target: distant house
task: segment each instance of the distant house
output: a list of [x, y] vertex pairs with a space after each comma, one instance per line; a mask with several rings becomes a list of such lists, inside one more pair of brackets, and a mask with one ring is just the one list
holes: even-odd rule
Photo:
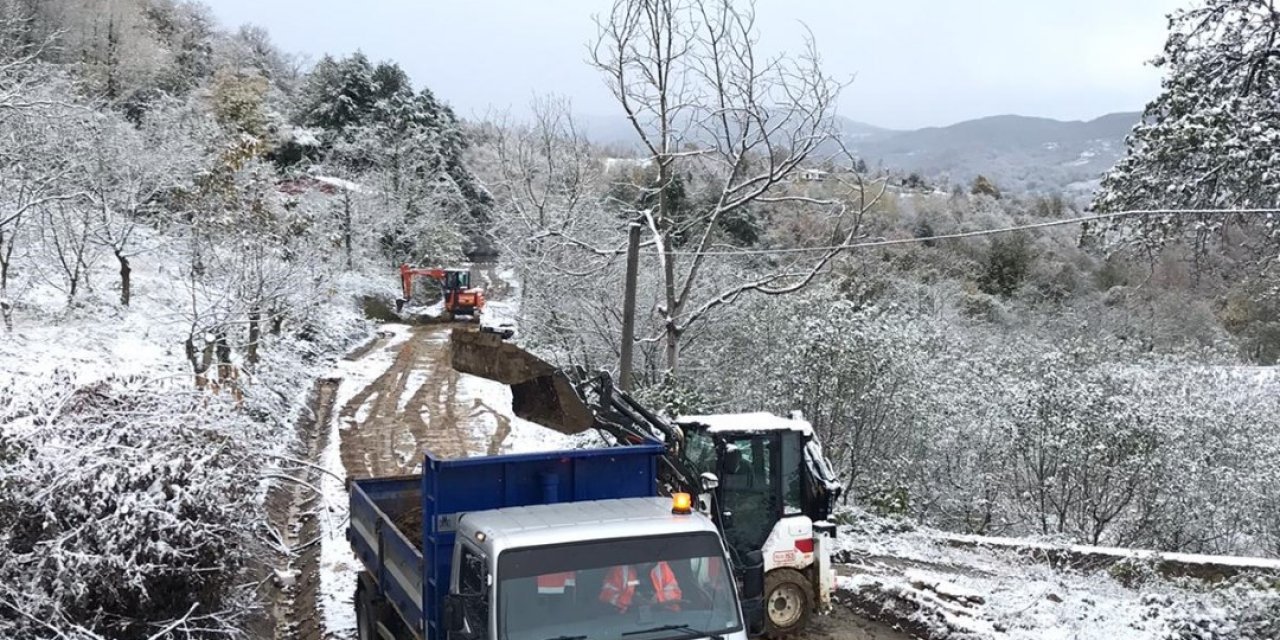
[[798, 177], [799, 181], [806, 182], [823, 182], [828, 178], [829, 172], [818, 169], [810, 168], [801, 171]]
[[646, 169], [653, 164], [652, 158], [615, 158], [611, 157], [603, 159], [603, 167], [606, 174], [615, 174], [621, 172], [627, 172], [639, 169]]

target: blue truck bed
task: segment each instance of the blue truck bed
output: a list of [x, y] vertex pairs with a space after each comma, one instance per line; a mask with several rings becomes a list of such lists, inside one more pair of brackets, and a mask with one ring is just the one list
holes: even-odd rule
[[[442, 624], [442, 602], [448, 591], [456, 522], [461, 513], [501, 508], [580, 501], [656, 496], [657, 460], [665, 446], [654, 443], [633, 446], [443, 460], [426, 453], [422, 475], [354, 480], [350, 482], [350, 524], [346, 534], [356, 554], [384, 597], [394, 606], [407, 627], [424, 640], [445, 640]], [[397, 523], [412, 519], [415, 525], [420, 513], [421, 537], [401, 530]]]

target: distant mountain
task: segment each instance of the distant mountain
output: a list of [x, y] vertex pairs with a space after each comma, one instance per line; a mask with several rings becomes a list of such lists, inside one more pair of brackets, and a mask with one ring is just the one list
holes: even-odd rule
[[1007, 192], [1063, 192], [1081, 195], [1093, 189], [1102, 174], [1115, 164], [1125, 150], [1124, 138], [1141, 117], [1140, 112], [1110, 114], [1090, 121], [1068, 121], [1011, 115], [996, 116], [967, 121], [944, 127], [933, 127], [911, 131], [886, 131], [846, 119], [841, 121], [846, 144], [871, 166], [907, 172], [917, 172], [932, 180], [967, 183], [980, 174], [985, 175]]
[[[1084, 197], [1096, 187], [1102, 174], [1112, 167], [1125, 151], [1124, 138], [1141, 117], [1139, 112], [1114, 113], [1087, 121], [1068, 121], [1013, 115], [1001, 115], [966, 121], [948, 126], [903, 131], [887, 129], [841, 117], [839, 123], [846, 146], [873, 167], [904, 173], [917, 172], [931, 182], [967, 184], [980, 174], [988, 177], [1003, 191], [1015, 193], [1060, 193]], [[579, 118], [588, 137], [595, 143], [620, 149], [635, 149], [636, 135], [627, 120], [613, 115]]]

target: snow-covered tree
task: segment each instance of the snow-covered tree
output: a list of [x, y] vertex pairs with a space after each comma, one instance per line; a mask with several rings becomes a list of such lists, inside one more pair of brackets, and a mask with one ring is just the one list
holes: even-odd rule
[[[1204, 0], [1195, 8], [1176, 11], [1170, 18], [1170, 33], [1163, 52], [1153, 63], [1165, 72], [1161, 94], [1147, 106], [1143, 119], [1128, 138], [1128, 154], [1107, 175], [1094, 203], [1103, 212], [1131, 209], [1217, 209], [1280, 207], [1280, 108], [1280, 12], [1267, 0]], [[1146, 250], [1158, 249], [1173, 240], [1190, 240], [1198, 251], [1211, 244], [1250, 249], [1249, 259], [1275, 254], [1275, 215], [1178, 214], [1124, 219], [1116, 223], [1121, 241], [1133, 241]]]
[[193, 175], [203, 155], [200, 136], [203, 128], [191, 121], [189, 111], [178, 104], [166, 108], [156, 107], [144, 116], [139, 127], [118, 117], [106, 116], [93, 122], [87, 134], [91, 142], [90, 155], [78, 169], [76, 176], [92, 218], [91, 240], [114, 255], [119, 267], [122, 306], [130, 304], [133, 265], [131, 259], [147, 249], [147, 228], [164, 227], [168, 221], [167, 203], [178, 191], [189, 187]]

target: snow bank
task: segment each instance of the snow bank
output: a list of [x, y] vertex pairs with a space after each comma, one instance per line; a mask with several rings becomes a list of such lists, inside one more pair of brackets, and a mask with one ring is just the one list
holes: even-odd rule
[[[1280, 627], [1267, 628], [1264, 624], [1272, 609], [1280, 615], [1280, 592], [1274, 580], [1257, 582], [1243, 575], [1209, 589], [1204, 582], [1162, 579], [1153, 572], [1138, 583], [1123, 583], [1105, 569], [1053, 568], [1025, 550], [1059, 548], [1047, 543], [1019, 539], [960, 536], [916, 528], [905, 522], [853, 512], [842, 515], [853, 523], [841, 526], [836, 548], [844, 575], [838, 582], [841, 599], [871, 617], [899, 622], [930, 638], [1024, 640], [1126, 639], [1139, 640], [1250, 638], [1280, 640]], [[1079, 547], [1079, 551], [1113, 555], [1117, 559], [1157, 559], [1181, 555], [1181, 561], [1229, 562], [1253, 568], [1274, 567], [1272, 560], [1237, 559]], [[1224, 629], [1248, 630], [1244, 632], [1218, 633]]]

